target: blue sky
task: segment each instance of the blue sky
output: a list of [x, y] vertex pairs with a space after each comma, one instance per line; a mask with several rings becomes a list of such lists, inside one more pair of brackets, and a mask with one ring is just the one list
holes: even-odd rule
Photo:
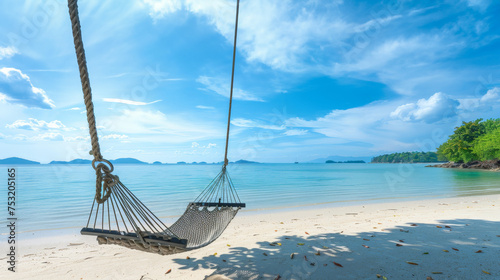
[[[420, 150], [435, 150], [460, 123], [478, 118], [500, 118], [500, 3], [486, 0], [440, 1], [301, 1], [241, 0], [232, 124], [229, 156], [230, 160], [246, 159], [267, 162], [307, 161], [332, 155], [349, 156], [375, 156], [383, 153]], [[115, 1], [80, 1], [80, 15], [102, 151], [105, 158], [133, 157], [150, 162], [205, 161], [222, 162], [229, 91], [235, 6], [236, 1], [153, 0]], [[66, 2], [62, 0], [2, 1], [0, 5], [0, 158], [16, 156], [44, 162], [88, 157], [90, 147], [83, 101]]]

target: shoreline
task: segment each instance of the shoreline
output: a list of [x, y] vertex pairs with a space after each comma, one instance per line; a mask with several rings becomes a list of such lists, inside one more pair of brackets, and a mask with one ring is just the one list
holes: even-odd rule
[[[167, 279], [165, 274], [171, 268], [168, 279], [275, 279], [278, 274], [284, 279], [327, 279], [333, 272], [340, 279], [376, 279], [376, 273], [391, 279], [424, 279], [428, 276], [438, 279], [492, 279], [500, 275], [497, 259], [500, 251], [500, 194], [377, 203], [369, 203], [331, 207], [309, 207], [283, 211], [264, 211], [237, 215], [220, 238], [206, 247], [174, 255], [164, 256], [128, 249], [114, 245], [97, 245], [96, 238], [77, 234], [57, 236], [50, 233], [29, 239], [20, 239], [17, 279], [38, 279], [42, 275], [49, 279]], [[432, 272], [442, 272], [444, 275], [433, 275]], [[220, 278], [205, 278], [215, 276], [220, 274]], [[342, 264], [341, 268], [332, 262]], [[413, 265], [406, 262], [418, 263]]]
[[454, 169], [475, 170], [480, 170], [489, 171], [500, 172], [500, 160], [486, 160], [484, 161], [473, 161], [465, 163], [449, 162], [440, 164], [432, 165], [428, 165], [425, 167], [446, 168]]
[[[292, 212], [297, 211], [299, 212], [313, 210], [327, 210], [333, 208], [362, 206], [376, 204], [383, 204], [411, 202], [416, 202], [432, 200], [449, 199], [465, 197], [486, 197], [500, 195], [500, 193], [496, 194], [472, 194], [456, 196], [456, 195], [443, 196], [439, 195], [426, 195], [416, 196], [396, 197], [378, 198], [359, 200], [349, 200], [326, 202], [304, 204], [293, 206], [282, 206], [251, 209], [241, 209], [236, 217], [270, 214], [275, 214]], [[71, 227], [40, 229], [20, 231], [17, 232], [22, 240], [44, 237], [50, 234], [59, 236], [78, 235], [82, 226], [75, 226]], [[159, 218], [164, 221], [167, 226], [173, 224], [181, 215], [170, 215], [168, 216], [160, 216]], [[6, 233], [0, 233], [0, 239], [8, 234]]]

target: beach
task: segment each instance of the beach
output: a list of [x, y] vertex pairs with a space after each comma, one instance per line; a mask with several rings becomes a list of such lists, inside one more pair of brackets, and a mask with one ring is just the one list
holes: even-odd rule
[[481, 279], [500, 279], [500, 195], [487, 195], [407, 201], [376, 203], [360, 202], [356, 205], [340, 206], [334, 203], [307, 207], [249, 211], [238, 214], [220, 238], [210, 245], [203, 248], [174, 255], [163, 256], [125, 248], [114, 245], [98, 245], [94, 237], [80, 236], [77, 229], [68, 229], [72, 234], [62, 234], [58, 231], [21, 233], [18, 244], [18, 261], [15, 274], [6, 270], [6, 257], [2, 257], [1, 279], [232, 279], [385, 279]]

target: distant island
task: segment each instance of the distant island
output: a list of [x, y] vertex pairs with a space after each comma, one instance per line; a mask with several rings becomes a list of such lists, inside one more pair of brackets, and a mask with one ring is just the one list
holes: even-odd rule
[[241, 159], [235, 162], [233, 163], [240, 164], [257, 164], [260, 162], [250, 161]]
[[40, 162], [32, 161], [16, 157], [12, 157], [8, 158], [0, 160], [0, 164], [40, 164]]
[[343, 162], [352, 161], [360, 161], [369, 162], [371, 159], [371, 157], [366, 157], [346, 156], [338, 156], [334, 155], [336, 156], [330, 156], [322, 158], [318, 158], [313, 160], [308, 161], [305, 163], [324, 163], [327, 161]]
[[[39, 162], [33, 161], [21, 158], [15, 157], [12, 157], [4, 159], [0, 159], [0, 164], [42, 164]], [[47, 164], [54, 165], [70, 165], [87, 164], [91, 164], [93, 160], [85, 159], [76, 159], [69, 161], [52, 161]], [[113, 160], [109, 161], [113, 164], [137, 164], [146, 165], [151, 163], [146, 162], [133, 158], [120, 158]], [[202, 161], [189, 163], [181, 161], [174, 164], [181, 165], [222, 165], [224, 162], [215, 162], [209, 163]], [[231, 164], [259, 164], [259, 162], [251, 161], [242, 159], [235, 162], [228, 162]], [[155, 161], [150, 165], [163, 165], [169, 163], [163, 163], [159, 161]]]
[[131, 158], [117, 158], [119, 159], [111, 160], [110, 161], [111, 163], [116, 164], [149, 164], [149, 163], [141, 161], [137, 159]]
[[327, 163], [367, 163], [363, 160], [354, 160], [342, 161], [338, 161], [328, 160], [324, 162]]
[[439, 156], [436, 152], [404, 152], [400, 153], [385, 154], [372, 158], [371, 163], [428, 163], [443, 162], [447, 162], [447, 159]]
[[445, 157], [451, 162], [433, 166], [431, 167], [456, 168], [481, 169], [496, 170], [500, 171], [500, 119], [490, 119], [483, 121], [483, 118], [468, 122], [462, 122], [461, 126], [455, 128], [454, 133], [448, 137], [448, 140], [440, 146], [437, 150], [438, 155]]
[[48, 164], [91, 164], [92, 162], [92, 160], [82, 159], [73, 159], [75, 160], [67, 161], [52, 161]]

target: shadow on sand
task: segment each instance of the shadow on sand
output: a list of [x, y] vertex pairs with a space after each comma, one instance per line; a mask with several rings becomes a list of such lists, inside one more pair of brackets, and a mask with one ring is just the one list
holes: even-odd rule
[[[346, 235], [342, 233], [330, 233], [304, 236], [286, 235], [260, 242], [254, 248], [236, 247], [229, 248], [230, 252], [215, 256], [211, 255], [202, 258], [180, 259], [172, 260], [181, 265], [181, 269], [194, 270], [205, 268], [215, 269], [213, 275], [222, 275], [232, 279], [276, 279], [279, 274], [281, 279], [377, 279], [377, 274], [392, 279], [427, 279], [428, 275], [434, 279], [500, 279], [500, 222], [470, 219], [459, 219], [457, 220], [440, 220], [438, 224], [407, 224], [382, 230], [378, 229], [353, 235]], [[334, 262], [343, 266], [336, 266]], [[223, 277], [218, 279], [228, 279]]]

